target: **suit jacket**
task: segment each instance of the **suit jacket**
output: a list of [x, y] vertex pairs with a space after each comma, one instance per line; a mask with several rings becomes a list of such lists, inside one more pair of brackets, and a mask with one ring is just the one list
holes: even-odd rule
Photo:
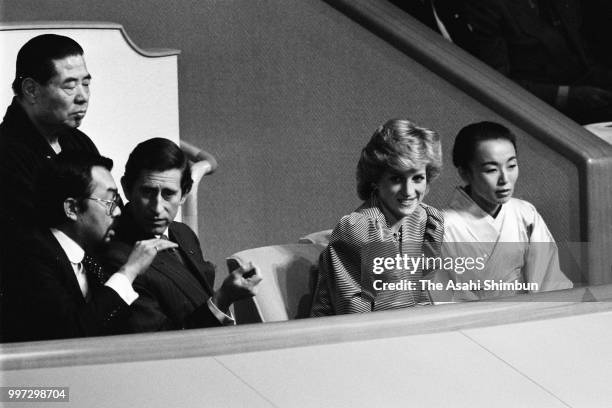
[[[26, 239], [36, 224], [34, 206], [36, 202], [35, 195], [35, 186], [37, 177], [48, 161], [57, 155], [38, 131], [18, 102], [14, 99], [12, 103], [8, 108], [0, 127], [0, 190], [4, 195], [4, 199], [0, 201], [0, 271], [4, 271], [14, 268], [8, 261], [9, 256], [22, 246], [20, 242], [22, 238]], [[96, 146], [85, 134], [76, 129], [67, 129], [57, 138], [63, 151], [85, 151], [93, 153], [98, 153]], [[0, 300], [4, 295], [4, 284], [0, 281]]]
[[608, 0], [582, 0], [581, 5], [583, 20], [583, 32], [587, 46], [590, 53], [595, 59], [608, 67], [612, 67], [612, 57], [610, 50], [612, 47], [612, 3]]
[[612, 76], [610, 72], [592, 63], [587, 57], [580, 31], [581, 21], [579, 4], [574, 0], [550, 0], [551, 18], [543, 17], [547, 14], [541, 10], [537, 0], [466, 0], [465, 11], [466, 17], [473, 30], [475, 55], [488, 64], [514, 80], [542, 99], [550, 103], [554, 103], [559, 85], [590, 85], [609, 89], [612, 85]]
[[[14, 100], [8, 108], [0, 127], [0, 188], [6, 192], [10, 192], [10, 199], [3, 200], [0, 204], [0, 220], [4, 223], [7, 219], [14, 225], [20, 226], [25, 223], [32, 224], [32, 219], [35, 200], [34, 196], [35, 184], [37, 176], [48, 160], [56, 156], [55, 152], [44, 138], [38, 131], [18, 102]], [[98, 150], [88, 136], [76, 129], [67, 129], [59, 135], [58, 140], [63, 151], [85, 151], [98, 154]]]
[[[132, 305], [128, 325], [131, 332], [143, 332], [220, 326], [221, 322], [212, 314], [206, 302], [212, 296], [215, 269], [212, 264], [204, 260], [197, 237], [190, 228], [180, 222], [172, 222], [169, 227], [169, 237], [171, 241], [176, 242], [183, 259], [183, 263], [168, 249], [157, 254], [149, 269], [135, 280], [133, 286], [140, 296]], [[131, 217], [129, 205], [119, 219], [114, 240], [109, 246], [103, 259], [107, 268], [116, 268], [126, 261], [136, 241], [151, 238], [139, 232]]]
[[[454, 43], [464, 49], [471, 52], [473, 48], [473, 42], [472, 35], [465, 17], [463, 0], [434, 0], [435, 7], [438, 17], [444, 25]], [[431, 0], [388, 0], [393, 4], [406, 12], [435, 31], [441, 34], [431, 7]]]
[[125, 319], [129, 312], [128, 306], [114, 290], [108, 287], [98, 278], [88, 274], [89, 302], [84, 299], [72, 266], [61, 246], [49, 230], [35, 232], [16, 255], [15, 259], [21, 267], [7, 272], [6, 276], [7, 300], [3, 314], [6, 326], [5, 340], [13, 340], [24, 341], [106, 335], [125, 331]]

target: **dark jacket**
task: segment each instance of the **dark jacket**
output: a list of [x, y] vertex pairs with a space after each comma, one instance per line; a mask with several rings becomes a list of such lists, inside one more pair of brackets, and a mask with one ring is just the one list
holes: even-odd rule
[[[608, 89], [612, 88], [612, 72], [591, 62], [586, 53], [580, 31], [581, 26], [580, 5], [574, 0], [493, 0], [465, 0], [465, 9], [466, 17], [473, 30], [475, 45], [474, 52], [477, 57], [502, 73], [516, 81], [538, 97], [550, 103], [554, 103], [560, 85], [588, 85]], [[549, 8], [544, 8], [544, 4], [549, 4]]]
[[[8, 108], [0, 127], [0, 191], [2, 191], [2, 200], [0, 200], [0, 303], [4, 302], [3, 298], [5, 291], [2, 275], [14, 267], [9, 263], [9, 257], [24, 244], [20, 242], [29, 236], [31, 231], [37, 224], [35, 217], [35, 186], [38, 175], [50, 159], [57, 155], [46, 140], [38, 131], [18, 102], [14, 99]], [[58, 138], [62, 151], [85, 151], [98, 154], [97, 148], [88, 136], [76, 129], [66, 129]]]
[[[46, 140], [38, 131], [18, 102], [14, 98], [12, 103], [8, 108], [0, 127], [0, 191], [4, 192], [3, 200], [0, 200], [0, 219], [3, 225], [7, 225], [11, 228], [34, 224], [33, 219], [35, 199], [35, 184], [38, 174], [48, 160], [57, 155]], [[97, 148], [88, 136], [76, 129], [66, 129], [58, 138], [62, 151], [84, 151], [98, 154]]]
[[71, 264], [61, 246], [49, 230], [35, 232], [20, 248], [15, 257], [20, 267], [9, 271], [5, 276], [7, 295], [6, 307], [3, 311], [3, 318], [11, 322], [5, 334], [6, 340], [17, 340], [21, 341], [96, 336], [125, 332], [126, 317], [129, 313], [129, 307], [114, 290], [104, 285], [103, 278], [88, 273], [89, 301], [85, 301]]
[[[212, 264], [204, 260], [197, 237], [190, 228], [180, 222], [171, 222], [169, 229], [169, 240], [178, 243], [182, 261], [169, 250], [158, 253], [150, 267], [145, 273], [137, 277], [133, 285], [140, 297], [131, 305], [131, 312], [129, 320], [129, 327], [131, 332], [142, 332], [209, 327], [222, 325], [211, 312], [206, 301], [212, 296], [215, 270]], [[120, 217], [115, 236], [102, 260], [106, 268], [115, 269], [125, 263], [136, 241], [151, 238], [140, 232], [131, 218], [129, 205]]]
[[[472, 34], [465, 16], [464, 9], [464, 0], [434, 0], [436, 13], [446, 29], [454, 43], [464, 49], [471, 52], [473, 47], [473, 43]], [[431, 0], [388, 0], [393, 4], [409, 14], [438, 33], [442, 34], [436, 21], [431, 4]]]

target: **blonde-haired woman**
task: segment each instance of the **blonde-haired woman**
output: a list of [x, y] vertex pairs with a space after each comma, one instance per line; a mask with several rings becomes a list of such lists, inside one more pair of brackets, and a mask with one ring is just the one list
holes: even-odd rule
[[440, 136], [434, 131], [420, 127], [408, 120], [391, 120], [378, 128], [362, 152], [357, 168], [357, 192], [363, 203], [358, 209], [342, 218], [332, 233], [328, 247], [322, 254], [319, 263], [319, 277], [311, 311], [311, 316], [357, 313], [413, 306], [417, 304], [432, 302], [427, 291], [422, 289], [420, 281], [426, 273], [421, 266], [401, 261], [408, 259], [415, 259], [433, 255], [437, 243], [441, 242], [444, 229], [442, 215], [438, 210], [422, 203], [431, 183], [439, 174], [442, 163]]

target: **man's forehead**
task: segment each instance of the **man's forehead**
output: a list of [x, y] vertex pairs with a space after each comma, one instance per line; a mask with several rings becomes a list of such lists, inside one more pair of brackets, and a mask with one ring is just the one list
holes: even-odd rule
[[92, 186], [94, 191], [101, 191], [99, 192], [108, 191], [116, 191], [117, 187], [112, 175], [109, 170], [102, 166], [93, 166], [91, 170], [92, 182]]
[[82, 55], [77, 54], [73, 55], [70, 55], [63, 58], [51, 60], [53, 64], [55, 71], [55, 76], [59, 76], [60, 78], [64, 76], [72, 76], [85, 77], [90, 75], [87, 69], [85, 61]]
[[181, 169], [171, 169], [162, 171], [152, 170], [145, 170], [140, 171], [140, 176], [137, 181], [137, 184], [144, 186], [158, 186], [173, 187], [180, 186], [181, 176]]

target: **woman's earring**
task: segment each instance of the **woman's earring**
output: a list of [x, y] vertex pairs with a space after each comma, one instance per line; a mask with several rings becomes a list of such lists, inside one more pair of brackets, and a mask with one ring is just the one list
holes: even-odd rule
[[376, 184], [372, 184], [371, 197], [372, 198], [378, 197], [377, 196], [377, 188], [378, 188]]

